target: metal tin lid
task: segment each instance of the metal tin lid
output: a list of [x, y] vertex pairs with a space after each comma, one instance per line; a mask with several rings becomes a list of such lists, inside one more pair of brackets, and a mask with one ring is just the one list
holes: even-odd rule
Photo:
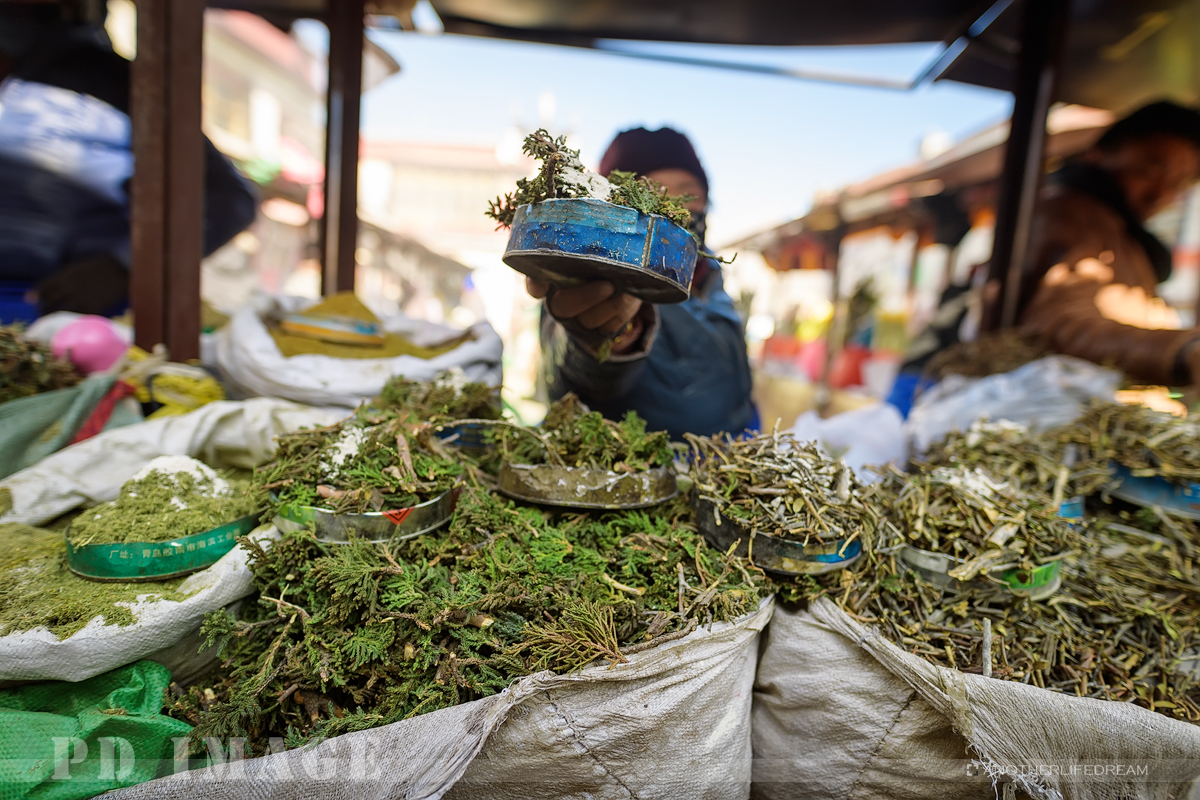
[[161, 542], [136, 542], [93, 544], [76, 546], [71, 543], [68, 528], [66, 533], [68, 567], [73, 573], [90, 580], [109, 582], [129, 582], [159, 580], [185, 575], [211, 566], [234, 547], [236, 538], [252, 531], [258, 524], [257, 515], [250, 515], [201, 533]]
[[644, 214], [633, 209], [593, 199], [554, 199], [520, 207], [516, 212], [503, 262], [512, 268], [535, 279], [557, 286], [569, 286], [597, 280], [608, 280], [625, 292], [648, 302], [659, 304], [679, 303], [688, 299], [697, 257], [697, 241], [688, 231], [663, 216]]
[[770, 534], [749, 532], [734, 520], [723, 517], [717, 521], [712, 502], [693, 495], [693, 503], [700, 532], [711, 545], [723, 551], [737, 543], [735, 554], [750, 558], [755, 565], [765, 570], [788, 575], [817, 575], [841, 570], [855, 563], [862, 556], [862, 543], [856, 539], [843, 539], [809, 544], [780, 538]]
[[1134, 504], [1160, 508], [1166, 513], [1191, 519], [1200, 519], [1200, 483], [1174, 483], [1160, 476], [1137, 476], [1127, 467], [1114, 464], [1114, 476], [1108, 490], [1111, 495]]
[[318, 540], [333, 543], [346, 543], [354, 539], [364, 539], [376, 543], [384, 543], [411, 538], [435, 530], [450, 521], [462, 489], [461, 484], [428, 501], [408, 508], [356, 514], [342, 514], [316, 507], [282, 507], [277, 513], [273, 522], [281, 531], [288, 532], [312, 528]]
[[499, 491], [512, 498], [540, 504], [581, 508], [610, 509], [633, 509], [658, 505], [676, 496], [678, 492], [674, 471], [669, 467], [660, 467], [633, 473], [619, 473], [607, 470], [578, 467], [564, 467], [552, 465], [506, 464], [501, 465], [499, 477]]

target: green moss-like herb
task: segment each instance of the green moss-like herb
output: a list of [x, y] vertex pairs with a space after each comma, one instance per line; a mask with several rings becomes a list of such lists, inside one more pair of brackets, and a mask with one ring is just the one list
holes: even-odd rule
[[[604, 418], [600, 413], [589, 411], [574, 394], [568, 394], [561, 400], [553, 404], [537, 434], [514, 426], [497, 428], [489, 434], [506, 460], [515, 463], [537, 464], [549, 462], [571, 467], [584, 467], [631, 472], [666, 466], [672, 463], [674, 454], [667, 432], [646, 432], [646, 422], [631, 411], [618, 423]], [[552, 457], [547, 452], [547, 447], [555, 451]]]
[[73, 386], [81, 381], [82, 377], [70, 363], [54, 357], [47, 346], [22, 337], [23, 325], [0, 326], [0, 403], [19, 398]]
[[167, 600], [181, 600], [186, 597], [177, 591], [184, 577], [163, 581], [131, 583], [104, 583], [89, 581], [74, 575], [66, 566], [66, 544], [61, 533], [10, 523], [0, 524], [0, 537], [5, 543], [5, 555], [0, 561], [0, 636], [45, 626], [59, 639], [68, 638], [97, 617], [103, 617], [106, 625], [127, 626], [135, 622], [134, 614], [124, 603], [135, 603], [140, 596], [155, 595]]
[[522, 150], [525, 154], [540, 161], [542, 165], [537, 175], [529, 179], [518, 179], [516, 191], [490, 201], [486, 214], [504, 227], [510, 227], [520, 206], [552, 199], [591, 197], [600, 186], [608, 189], [609, 194], [601, 199], [614, 204], [633, 208], [643, 213], [664, 216], [681, 226], [688, 225], [690, 214], [685, 204], [690, 198], [671, 198], [661, 185], [647, 178], [624, 172], [614, 171], [607, 179], [608, 188], [604, 178], [586, 171], [579, 159], [579, 152], [566, 147], [566, 137], [554, 137], [542, 128], [525, 138]]
[[206, 618], [205, 635], [221, 644], [224, 663], [211, 685], [178, 693], [170, 713], [197, 726], [196, 736], [248, 736], [253, 754], [263, 754], [268, 736], [286, 735], [290, 747], [318, 737], [377, 726], [496, 693], [515, 678], [545, 669], [567, 674], [594, 661], [622, 662], [633, 645], [673, 639], [712, 620], [729, 620], [753, 610], [770, 588], [764, 577], [743, 560], [711, 549], [695, 532], [687, 504], [679, 502], [652, 510], [601, 514], [556, 514], [506, 501], [477, 488], [466, 489], [449, 530], [397, 543], [391, 549], [361, 541], [343, 545], [320, 543], [309, 533], [288, 534], [267, 551], [251, 544], [251, 568], [260, 598], [239, 621], [221, 611]]
[[408, 423], [428, 423], [437, 424], [466, 419], [500, 419], [502, 407], [499, 388], [476, 382], [457, 382], [449, 375], [430, 382], [417, 382], [398, 376], [388, 381], [367, 412], [370, 416], [393, 415]]
[[450, 489], [463, 470], [460, 465], [438, 453], [427, 429], [414, 434], [400, 417], [374, 425], [356, 417], [325, 428], [286, 434], [279, 437], [274, 461], [256, 471], [255, 483], [260, 495], [275, 506], [320, 507], [339, 513], [359, 513], [406, 508], [431, 499]]
[[113, 542], [159, 542], [203, 532], [256, 512], [257, 506], [245, 483], [232, 483], [230, 494], [215, 494], [213, 480], [183, 472], [167, 473], [156, 470], [143, 479], [127, 482], [122, 488], [118, 499], [83, 512], [71, 525], [70, 539], [76, 546]]

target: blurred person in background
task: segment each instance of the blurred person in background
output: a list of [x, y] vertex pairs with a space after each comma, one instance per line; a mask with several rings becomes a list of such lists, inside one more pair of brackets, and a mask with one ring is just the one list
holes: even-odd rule
[[[0, 291], [8, 301], [0, 307], [0, 323], [62, 310], [116, 316], [128, 306], [130, 244], [128, 189], [133, 169], [129, 112], [130, 62], [115, 53], [102, 27], [65, 21], [60, 4], [0, 4]], [[250, 186], [205, 137], [205, 201], [203, 251], [206, 256], [244, 230], [255, 218], [258, 200]]]
[[[686, 432], [704, 436], [724, 431], [735, 434], [758, 427], [757, 413], [751, 399], [752, 382], [740, 316], [725, 289], [719, 263], [699, 254], [688, 300], [676, 305], [654, 305], [617, 291], [611, 283], [602, 281], [556, 290], [548, 297], [550, 286], [527, 278], [527, 290], [534, 298], [543, 298], [541, 338], [546, 385], [553, 400], [573, 391], [586, 405], [612, 419], [619, 419], [631, 409], [647, 420], [649, 430], [666, 430], [676, 440]], [[697, 237], [703, 251], [709, 186], [707, 176], [689, 140], [676, 130], [636, 128], [619, 133], [604, 154], [598, 171], [606, 176], [615, 170], [635, 173], [662, 184], [671, 196], [689, 197], [690, 229]], [[614, 336], [612, 354], [605, 362], [598, 361], [596, 349], [569, 331], [573, 328]]]
[[[1151, 217], [1173, 204], [1200, 176], [1200, 112], [1167, 101], [1149, 104], [1112, 125], [1093, 146], [1047, 177], [1034, 218], [1029, 257], [1022, 272], [1017, 318], [1020, 329], [1038, 335], [1052, 350], [1116, 368], [1139, 381], [1170, 386], [1200, 386], [1200, 328], [1181, 329], [1178, 315], [1157, 296], [1157, 287], [1172, 275], [1172, 252], [1143, 225]], [[915, 339], [889, 401], [906, 411], [922, 368], [935, 354], [960, 341], [973, 339], [971, 321], [982, 317], [996, 323], [1002, 302], [996, 282], [986, 282], [987, 270], [981, 263], [965, 286], [948, 289], [930, 327]]]
[[1179, 387], [1200, 382], [1200, 329], [1181, 330], [1177, 314], [1156, 295], [1157, 285], [1168, 280], [1172, 271], [1172, 252], [1144, 227], [1145, 221], [1174, 203], [1200, 176], [1200, 112], [1171, 103], [1161, 101], [1142, 108], [1114, 124], [1093, 147], [1052, 175], [1043, 191], [1032, 234], [1032, 255], [1022, 275], [1018, 316], [1022, 328], [1041, 335], [1055, 351], [1118, 368], [1138, 380]]

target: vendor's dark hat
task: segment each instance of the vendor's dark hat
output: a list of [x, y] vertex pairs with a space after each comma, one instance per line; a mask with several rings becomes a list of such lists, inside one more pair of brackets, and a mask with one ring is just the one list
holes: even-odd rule
[[667, 126], [654, 131], [639, 127], [618, 133], [600, 161], [599, 173], [606, 176], [615, 170], [644, 175], [660, 169], [681, 169], [694, 175], [700, 182], [707, 194], [709, 187], [707, 176], [691, 143], [685, 135]]
[[1142, 107], [1117, 122], [1108, 129], [1096, 144], [1102, 148], [1112, 148], [1126, 141], [1156, 134], [1171, 135], [1186, 139], [1196, 146], [1200, 148], [1200, 113], [1195, 109], [1167, 101], [1158, 101]]

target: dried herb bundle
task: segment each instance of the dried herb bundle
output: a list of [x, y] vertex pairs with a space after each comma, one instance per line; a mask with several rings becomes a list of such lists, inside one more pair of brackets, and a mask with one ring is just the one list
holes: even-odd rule
[[938, 380], [955, 373], [967, 377], [983, 377], [1008, 372], [1047, 355], [1052, 352], [1048, 345], [1038, 336], [1016, 330], [1008, 330], [984, 335], [970, 342], [961, 342], [937, 354], [929, 361], [924, 370], [924, 376]]
[[1057, 507], [1047, 495], [1024, 491], [978, 468], [938, 468], [922, 473], [908, 475], [891, 468], [883, 473], [883, 481], [868, 487], [863, 500], [883, 510], [881, 522], [891, 545], [903, 544], [952, 557], [962, 562], [948, 573], [958, 581], [970, 581], [994, 571], [1016, 567], [1026, 571], [1063, 556], [1080, 552], [1081, 540], [1077, 530], [1057, 514]]
[[690, 214], [684, 204], [687, 199], [670, 197], [662, 186], [644, 177], [636, 177], [632, 173], [614, 172], [607, 179], [586, 169], [579, 159], [579, 152], [566, 147], [566, 137], [553, 137], [542, 128], [525, 138], [522, 152], [542, 163], [538, 173], [534, 178], [517, 180], [517, 191], [489, 202], [488, 216], [494, 219], [503, 227], [510, 227], [519, 206], [560, 198], [592, 198], [632, 208], [644, 213], [665, 216], [681, 226], [687, 226]]
[[73, 386], [81, 381], [82, 377], [70, 363], [54, 357], [48, 348], [37, 342], [22, 337], [23, 327], [19, 325], [0, 326], [0, 403], [19, 398]]
[[[1200, 581], [1195, 567], [1200, 527], [1147, 510], [1132, 513], [1099, 503], [1089, 507], [1086, 532], [1052, 518], [1053, 498], [1038, 489], [979, 491], [974, 479], [951, 480], [949, 469], [927, 467], [928, 472], [907, 476], [894, 473], [865, 492], [864, 501], [879, 510], [880, 525], [864, 541], [864, 557], [842, 573], [798, 579], [781, 587], [781, 594], [791, 599], [827, 596], [861, 622], [878, 627], [885, 636], [903, 648], [942, 666], [1018, 681], [1082, 697], [1129, 702], [1182, 719], [1200, 722]], [[994, 573], [1013, 564], [1032, 566], [1062, 556], [1061, 586], [1050, 599], [1036, 601], [1010, 592], [1003, 584], [983, 578], [981, 566]], [[900, 555], [908, 544], [967, 559], [951, 575], [964, 580], [934, 583], [912, 569]], [[995, 558], [986, 558], [997, 533], [1009, 530], [1021, 521]], [[985, 619], [992, 634], [986, 671], [983, 664]]]
[[1103, 403], [1094, 405], [1079, 419], [1058, 434], [1062, 440], [1086, 446], [1095, 458], [1115, 461], [1129, 468], [1138, 476], [1158, 476], [1175, 480], [1200, 480], [1200, 421], [1194, 418], [1180, 419], [1170, 414], [1136, 405]]
[[1024, 490], [1050, 494], [1055, 508], [1065, 499], [1093, 494], [1111, 479], [1111, 471], [1107, 458], [1094, 458], [1088, 449], [1072, 442], [1058, 429], [1040, 433], [1030, 431], [1023, 426], [1005, 421], [994, 422], [976, 421], [966, 433], [952, 432], [945, 440], [922, 457], [919, 465], [925, 472], [940, 467], [979, 467]]
[[278, 437], [274, 461], [255, 470], [255, 486], [266, 502], [276, 506], [316, 506], [340, 513], [356, 513], [407, 508], [435, 497], [447, 491], [462, 472], [462, 467], [441, 454], [427, 426], [412, 432], [400, 417], [372, 426], [357, 417], [324, 428], [295, 432]]
[[427, 423], [436, 424], [465, 419], [499, 419], [501, 415], [500, 389], [482, 383], [465, 381], [460, 372], [443, 375], [430, 382], [413, 381], [400, 376], [394, 377], [386, 383], [380, 395], [372, 402], [369, 414], [373, 416], [392, 415], [407, 423]]
[[571, 467], [587, 467], [624, 472], [634, 472], [671, 465], [674, 455], [667, 432], [646, 432], [646, 422], [631, 411], [618, 423], [606, 419], [598, 412], [589, 411], [574, 394], [568, 394], [551, 406], [541, 427], [536, 432], [515, 426], [499, 426], [489, 434], [505, 460], [515, 463], [537, 464], [548, 463]]
[[290, 534], [267, 550], [252, 546], [251, 567], [260, 598], [239, 621], [221, 611], [205, 620], [206, 636], [222, 643], [223, 664], [211, 687], [176, 690], [172, 714], [197, 726], [195, 736], [248, 736], [253, 755], [264, 754], [269, 736], [286, 736], [289, 747], [319, 737], [377, 726], [498, 692], [516, 677], [542, 670], [570, 673], [596, 660], [621, 662], [628, 654], [680, 636], [711, 620], [729, 620], [753, 610], [770, 589], [764, 577], [741, 560], [708, 548], [689, 522], [690, 510], [680, 502], [653, 510], [602, 514], [555, 514], [505, 501], [476, 488], [466, 489], [449, 531], [396, 543], [391, 550], [362, 541], [343, 545], [322, 544], [306, 533]]
[[824, 455], [814, 443], [800, 444], [789, 434], [775, 434], [739, 440], [717, 437], [709, 439], [688, 435], [694, 462], [692, 474], [698, 496], [713, 503], [718, 515], [738, 520], [748, 531], [804, 542], [817, 541], [854, 540], [873, 528], [875, 510], [860, 497], [861, 485], [847, 465]]

